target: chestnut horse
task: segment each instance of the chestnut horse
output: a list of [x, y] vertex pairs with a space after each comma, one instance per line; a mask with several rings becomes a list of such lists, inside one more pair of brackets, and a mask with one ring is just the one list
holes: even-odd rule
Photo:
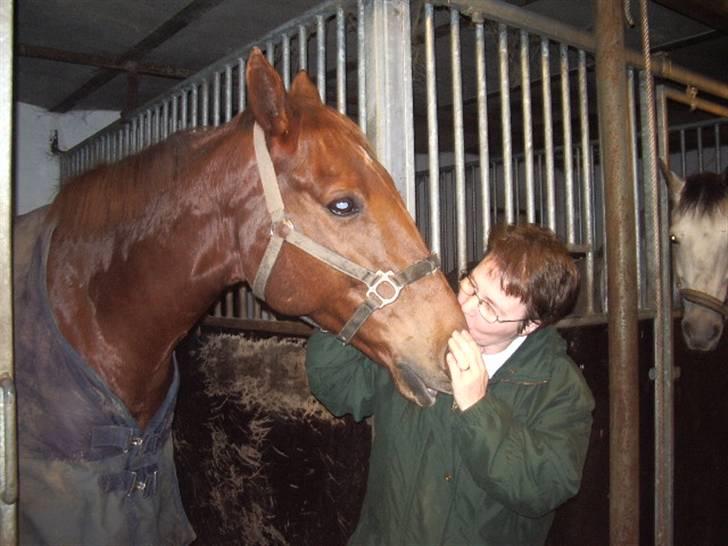
[[246, 280], [274, 310], [287, 315], [307, 316], [387, 367], [402, 394], [423, 407], [433, 404], [435, 391], [451, 391], [444, 358], [450, 333], [465, 326], [459, 306], [399, 196], [392, 179], [376, 159], [356, 124], [321, 103], [317, 89], [303, 72], [295, 77], [289, 93], [259, 50], [253, 50], [247, 64], [248, 109], [224, 126], [181, 133], [115, 164], [102, 165], [64, 184], [53, 204], [20, 220], [16, 226], [16, 352], [20, 445], [20, 529], [23, 542], [91, 544], [186, 543], [195, 537], [181, 508], [172, 455], [170, 428], [178, 380], [173, 349], [227, 287]]
[[695, 174], [683, 180], [660, 161], [661, 170], [668, 185], [671, 209], [670, 216], [670, 236], [672, 251], [674, 281], [683, 300], [684, 310], [681, 326], [684, 340], [690, 349], [705, 351], [714, 350], [722, 335], [724, 323], [728, 316], [728, 170], [721, 175], [709, 172]]

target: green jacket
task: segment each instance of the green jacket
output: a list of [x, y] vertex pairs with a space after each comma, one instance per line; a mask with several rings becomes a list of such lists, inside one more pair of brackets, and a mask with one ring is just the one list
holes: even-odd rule
[[386, 370], [332, 336], [318, 332], [310, 338], [307, 351], [307, 370], [312, 393], [335, 415], [352, 414], [357, 421], [373, 415], [374, 432], [366, 494], [359, 522], [349, 543], [381, 546], [420, 545], [543, 545], [557, 507], [578, 492], [592, 423], [593, 397], [579, 369], [566, 354], [566, 344], [553, 327], [532, 333], [489, 382], [486, 397], [463, 412], [453, 405], [453, 396], [439, 394], [435, 405], [424, 410], [399, 395]]

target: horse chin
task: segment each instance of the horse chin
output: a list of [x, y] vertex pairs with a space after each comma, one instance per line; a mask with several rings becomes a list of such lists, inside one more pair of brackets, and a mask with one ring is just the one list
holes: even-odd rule
[[425, 382], [412, 368], [408, 363], [399, 363], [397, 366], [401, 380], [407, 387], [411, 396], [406, 396], [420, 406], [425, 408], [430, 407], [435, 404], [438, 391], [445, 392], [451, 392], [450, 385], [446, 384], [440, 385], [436, 388], [429, 387]]

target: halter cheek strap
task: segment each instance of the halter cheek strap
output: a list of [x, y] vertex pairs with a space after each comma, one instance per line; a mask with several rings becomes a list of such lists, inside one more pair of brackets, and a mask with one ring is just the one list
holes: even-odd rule
[[286, 215], [275, 172], [265, 140], [264, 132], [256, 122], [253, 129], [254, 149], [265, 197], [266, 206], [271, 218], [270, 238], [252, 285], [253, 294], [265, 302], [265, 290], [270, 276], [284, 242], [288, 242], [340, 272], [349, 276], [365, 284], [367, 288], [365, 301], [360, 305], [337, 336], [343, 343], [349, 343], [359, 329], [372, 313], [396, 301], [405, 286], [433, 273], [439, 268], [439, 259], [435, 253], [411, 265], [401, 272], [385, 271], [373, 271], [354, 263], [347, 258], [319, 244], [297, 230], [292, 222]]
[[687, 288], [682, 288], [680, 291], [681, 296], [686, 300], [690, 302], [707, 308], [721, 315], [724, 321], [728, 319], [728, 305], [716, 298], [704, 292]]

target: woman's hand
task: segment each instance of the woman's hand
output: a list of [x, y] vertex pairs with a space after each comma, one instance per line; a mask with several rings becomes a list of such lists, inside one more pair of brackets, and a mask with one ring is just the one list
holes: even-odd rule
[[482, 357], [480, 347], [473, 339], [467, 330], [453, 332], [448, 342], [449, 350], [446, 356], [447, 363], [449, 367], [452, 381], [453, 394], [459, 408], [463, 411], [485, 397], [489, 378]]

